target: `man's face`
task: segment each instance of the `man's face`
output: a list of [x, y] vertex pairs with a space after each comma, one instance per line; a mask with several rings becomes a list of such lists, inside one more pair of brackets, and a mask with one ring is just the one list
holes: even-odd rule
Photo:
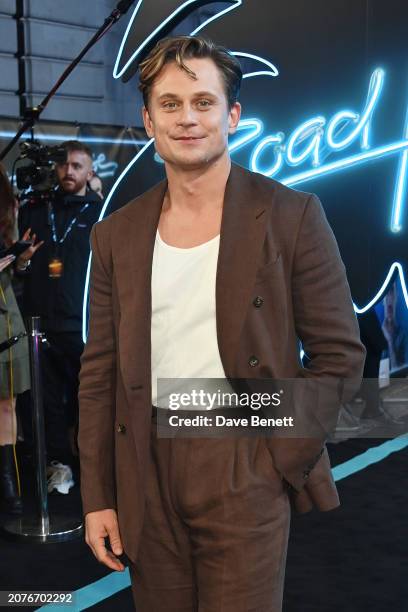
[[67, 153], [67, 160], [65, 164], [56, 164], [56, 170], [58, 182], [61, 188], [66, 192], [73, 195], [85, 195], [87, 182], [92, 176], [92, 161], [87, 154], [81, 151], [73, 151]]
[[228, 135], [235, 132], [240, 118], [240, 106], [238, 102], [229, 110], [222, 77], [213, 60], [206, 59], [190, 59], [184, 63], [196, 74], [197, 80], [191, 77], [174, 62], [165, 65], [153, 84], [149, 101], [149, 109], [143, 108], [143, 117], [146, 131], [149, 137], [154, 137], [156, 150], [164, 161], [170, 165], [188, 170], [201, 168], [215, 161], [227, 153]]

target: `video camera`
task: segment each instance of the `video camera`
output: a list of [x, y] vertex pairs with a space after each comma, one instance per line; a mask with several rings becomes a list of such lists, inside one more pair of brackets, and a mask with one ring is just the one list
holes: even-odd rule
[[64, 147], [60, 146], [50, 146], [42, 145], [37, 141], [34, 140], [21, 143], [20, 148], [21, 153], [15, 162], [26, 159], [31, 160], [30, 164], [19, 167], [16, 171], [16, 180], [17, 188], [23, 192], [23, 197], [27, 197], [29, 194], [41, 196], [43, 194], [52, 190], [56, 185], [55, 168], [55, 164], [62, 164], [66, 162], [67, 157], [67, 153]]

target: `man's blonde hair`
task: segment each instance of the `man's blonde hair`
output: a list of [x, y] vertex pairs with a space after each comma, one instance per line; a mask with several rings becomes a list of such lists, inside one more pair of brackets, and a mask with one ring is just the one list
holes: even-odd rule
[[149, 98], [153, 83], [165, 65], [173, 61], [192, 78], [196, 78], [195, 73], [185, 64], [186, 60], [194, 58], [202, 59], [207, 58], [212, 60], [219, 70], [224, 84], [229, 109], [237, 101], [242, 79], [242, 70], [239, 62], [227, 49], [201, 37], [189, 36], [168, 37], [159, 41], [146, 58], [140, 64], [140, 81], [139, 88], [142, 94], [145, 107], [148, 108]]

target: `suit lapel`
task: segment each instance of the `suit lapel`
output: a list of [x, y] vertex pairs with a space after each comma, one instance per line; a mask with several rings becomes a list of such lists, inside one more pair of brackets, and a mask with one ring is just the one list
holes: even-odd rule
[[128, 394], [132, 392], [132, 387], [148, 384], [151, 374], [151, 285], [152, 263], [155, 238], [164, 196], [167, 188], [167, 181], [164, 180], [123, 209], [122, 223], [117, 238], [116, 260], [119, 298], [121, 307], [120, 338], [119, 342], [122, 373]]
[[257, 199], [254, 175], [233, 163], [226, 187], [222, 220], [220, 246], [217, 271], [216, 292], [217, 334], [220, 354], [226, 376], [233, 377], [241, 330], [251, 297], [255, 278], [265, 237], [268, 202]]

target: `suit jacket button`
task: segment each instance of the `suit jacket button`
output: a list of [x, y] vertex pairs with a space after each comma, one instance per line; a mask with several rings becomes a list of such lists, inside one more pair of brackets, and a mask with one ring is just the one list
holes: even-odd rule
[[117, 427], [117, 433], [122, 433], [122, 434], [126, 433], [126, 426], [122, 424], [118, 424]]
[[251, 367], [256, 367], [259, 363], [259, 359], [255, 356], [251, 356], [248, 362]]
[[253, 304], [256, 308], [260, 308], [264, 302], [264, 299], [260, 296], [256, 296], [254, 300], [253, 299]]

